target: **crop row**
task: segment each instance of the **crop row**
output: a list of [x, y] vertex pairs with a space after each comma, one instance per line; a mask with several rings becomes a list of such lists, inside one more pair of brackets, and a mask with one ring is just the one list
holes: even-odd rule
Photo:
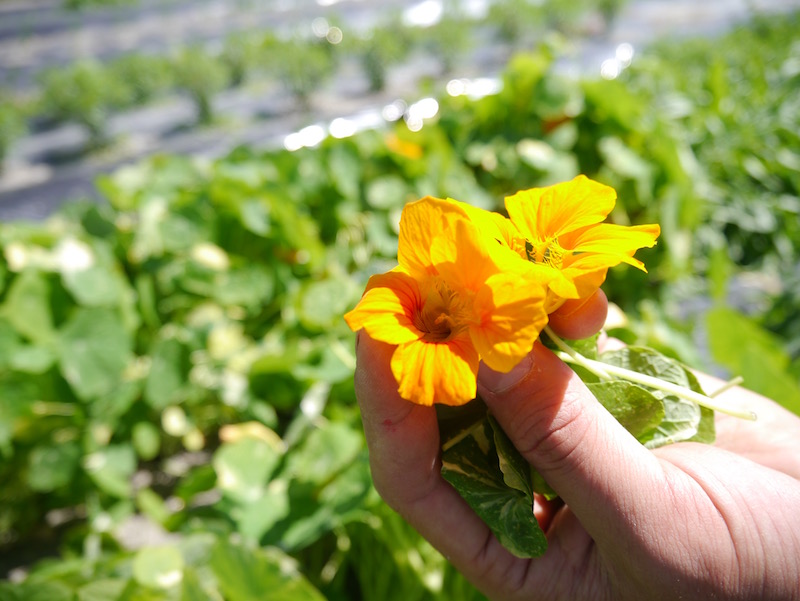
[[31, 129], [37, 130], [65, 123], [77, 123], [83, 127], [89, 139], [89, 149], [107, 143], [107, 123], [113, 114], [154, 103], [176, 94], [190, 98], [194, 106], [197, 124], [208, 124], [214, 117], [214, 95], [225, 89], [236, 88], [254, 80], [279, 82], [301, 108], [307, 108], [312, 95], [333, 78], [343, 62], [356, 60], [366, 81], [365, 92], [383, 90], [389, 69], [405, 60], [415, 51], [427, 52], [439, 61], [443, 72], [450, 72], [458, 58], [470, 50], [477, 36], [491, 31], [497, 40], [514, 45], [529, 44], [548, 29], [569, 30], [577, 20], [593, 11], [602, 11], [610, 19], [621, 2], [617, 0], [586, 0], [576, 3], [552, 0], [534, 5], [524, 0], [498, 0], [491, 7], [485, 20], [472, 19], [452, 8], [432, 27], [403, 26], [397, 16], [362, 33], [352, 32], [324, 19], [315, 21], [314, 27], [285, 37], [271, 32], [237, 32], [223, 41], [220, 47], [189, 46], [165, 55], [129, 53], [103, 63], [89, 59], [40, 72], [38, 91], [21, 98], [0, 91], [0, 166], [14, 141]]

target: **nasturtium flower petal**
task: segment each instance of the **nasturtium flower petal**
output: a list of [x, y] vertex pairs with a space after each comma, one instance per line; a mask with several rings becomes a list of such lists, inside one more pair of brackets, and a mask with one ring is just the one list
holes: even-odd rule
[[619, 262], [624, 262], [645, 271], [644, 264], [640, 261], [633, 259], [633, 255], [639, 248], [652, 247], [660, 233], [660, 227], [656, 224], [651, 224], [635, 226], [624, 226], [602, 223], [575, 231], [560, 238], [561, 243], [576, 253], [599, 253], [616, 256]]
[[487, 278], [501, 270], [490, 251], [490, 245], [499, 246], [495, 241], [486, 238], [471, 220], [459, 219], [454, 221], [451, 231], [446, 235], [440, 235], [434, 241], [431, 247], [431, 257], [439, 274], [455, 289], [474, 293], [483, 286]]
[[551, 283], [546, 305], [546, 310], [549, 314], [557, 309], [568, 299], [580, 299], [587, 298], [600, 288], [606, 278], [609, 267], [620, 263], [616, 258], [605, 255], [594, 255], [588, 254], [573, 257], [572, 263], [561, 271], [562, 279], [556, 280], [557, 284]]
[[[549, 287], [550, 294], [548, 296], [548, 313], [552, 312], [553, 302], [554, 298], [565, 300], [572, 299], [584, 298], [581, 293], [581, 290], [575, 281], [574, 275], [564, 270], [553, 270], [558, 272], [557, 276], [550, 280]], [[605, 274], [602, 275], [604, 280]]]
[[401, 397], [418, 404], [430, 406], [435, 403], [455, 406], [462, 405], [475, 398], [477, 386], [477, 373], [479, 362], [479, 356], [467, 335], [442, 343], [428, 343], [421, 341], [413, 341], [398, 346], [391, 359], [391, 369], [398, 383], [398, 391]]
[[498, 213], [484, 210], [462, 202], [452, 199], [447, 199], [454, 203], [464, 211], [471, 222], [473, 222], [486, 237], [494, 239], [511, 247], [513, 239], [522, 239], [521, 235], [515, 226], [509, 219]]
[[398, 269], [384, 274], [375, 275], [370, 278], [365, 293], [356, 308], [346, 314], [344, 318], [350, 328], [354, 331], [364, 328], [372, 338], [391, 344], [400, 344], [417, 339], [422, 335], [413, 323], [414, 310], [422, 304], [418, 283], [407, 274]]
[[487, 242], [487, 249], [494, 263], [507, 271], [524, 271], [519, 264], [519, 256], [524, 256], [525, 248], [525, 238], [511, 221], [498, 213], [484, 210], [461, 203], [471, 222], [475, 224]]
[[413, 276], [418, 278], [436, 273], [435, 266], [430, 254], [434, 239], [443, 234], [448, 235], [452, 233], [455, 221], [466, 219], [466, 214], [458, 204], [429, 196], [408, 204], [404, 207], [401, 217], [399, 230], [398, 263]]
[[479, 291], [475, 299], [475, 310], [480, 322], [470, 329], [470, 336], [484, 363], [496, 371], [508, 372], [531, 351], [534, 343], [547, 322], [548, 315], [545, 309], [544, 302], [547, 291], [547, 279], [538, 280], [531, 278], [526, 280], [513, 273], [498, 273], [488, 278], [485, 284]]
[[542, 240], [559, 236], [577, 229], [602, 222], [614, 207], [616, 199], [616, 193], [614, 189], [580, 175], [570, 181], [547, 187], [521, 191], [505, 199], [505, 204], [511, 220], [525, 237], [530, 240]]

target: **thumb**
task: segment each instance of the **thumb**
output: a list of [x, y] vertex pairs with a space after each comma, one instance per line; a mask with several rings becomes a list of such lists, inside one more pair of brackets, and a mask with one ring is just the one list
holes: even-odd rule
[[663, 487], [663, 474], [658, 460], [619, 424], [596, 399], [572, 370], [538, 341], [532, 352], [509, 373], [494, 372], [482, 364], [478, 378], [478, 391], [497, 420], [516, 447], [566, 503], [595, 541], [620, 539], [622, 522], [627, 522], [629, 532], [637, 520], [646, 521], [645, 513], [655, 491]]

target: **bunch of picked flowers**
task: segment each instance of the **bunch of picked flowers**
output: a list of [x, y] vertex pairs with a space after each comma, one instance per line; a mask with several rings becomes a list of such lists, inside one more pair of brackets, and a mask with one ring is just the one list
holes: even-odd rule
[[[635, 347], [591, 357], [577, 352], [548, 328], [548, 316], [568, 300], [590, 298], [604, 282], [609, 268], [624, 262], [646, 272], [643, 263], [633, 257], [637, 250], [654, 246], [661, 230], [657, 224], [622, 226], [604, 222], [616, 203], [614, 189], [580, 175], [570, 182], [518, 192], [504, 200], [508, 218], [452, 199], [426, 197], [407, 205], [401, 213], [397, 268], [371, 277], [360, 303], [344, 317], [352, 331], [363, 329], [374, 339], [396, 346], [390, 364], [401, 397], [417, 404], [460, 406], [475, 400], [478, 368], [481, 361], [495, 371], [508, 372], [523, 359], [543, 332], [563, 360], [581, 366], [576, 369], [596, 396], [644, 444], [653, 447], [681, 440], [713, 441], [713, 408], [749, 418], [749, 413], [721, 408], [700, 389], [690, 370], [650, 349]], [[514, 450], [489, 414], [478, 412], [479, 418], [470, 417], [447, 439], [443, 431], [443, 473], [493, 529], [503, 543], [520, 556], [541, 555], [546, 545], [530, 510], [534, 494], [553, 494], [532, 470], [509, 478], [508, 470], [520, 464]], [[508, 498], [497, 503], [516, 503], [520, 511], [486, 509], [487, 472], [495, 473], [497, 488], [507, 487]], [[485, 459], [485, 473], [471, 479], [470, 472]], [[509, 515], [518, 515], [526, 524], [508, 523]], [[524, 482], [510, 488], [508, 482]]]

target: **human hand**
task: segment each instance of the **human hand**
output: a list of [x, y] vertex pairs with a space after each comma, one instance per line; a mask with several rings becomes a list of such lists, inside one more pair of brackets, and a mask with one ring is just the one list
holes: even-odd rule
[[[548, 551], [538, 559], [519, 559], [509, 553], [440, 474], [440, 442], [435, 410], [400, 399], [388, 364], [394, 347], [374, 341], [362, 332], [358, 337], [356, 382], [375, 485], [381, 496], [491, 599], [800, 599], [800, 447], [800, 419], [764, 398], [739, 390], [723, 394], [744, 395], [762, 419], [749, 425], [721, 419], [717, 446], [683, 443], [648, 451], [599, 405], [573, 371], [540, 344], [508, 375], [481, 368], [478, 379], [479, 393], [515, 445], [561, 497], [556, 503], [536, 499], [534, 514], [548, 537]], [[581, 338], [596, 332], [604, 321], [607, 304], [601, 292], [584, 304], [568, 303], [552, 316], [550, 326], [565, 338]]]

